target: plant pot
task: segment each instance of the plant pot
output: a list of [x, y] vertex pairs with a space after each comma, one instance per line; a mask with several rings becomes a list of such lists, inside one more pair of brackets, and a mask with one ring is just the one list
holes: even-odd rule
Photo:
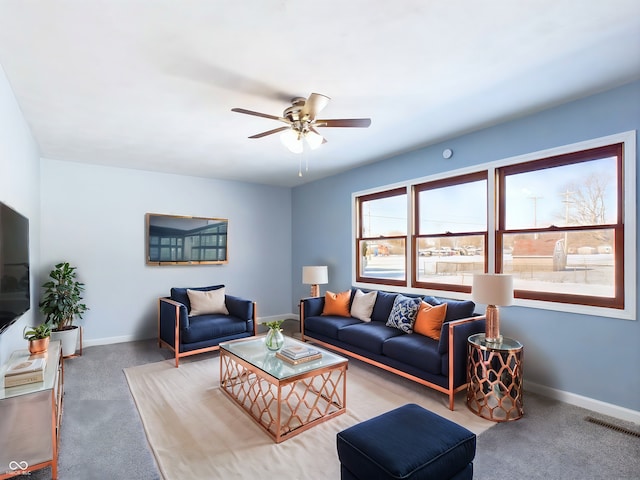
[[54, 340], [60, 340], [62, 347], [62, 353], [63, 357], [68, 357], [74, 355], [76, 351], [78, 342], [79, 328], [78, 326], [71, 326], [64, 330], [53, 330], [51, 333], [51, 338]]
[[47, 351], [50, 339], [50, 337], [45, 337], [47, 338], [31, 340], [29, 342], [29, 351], [31, 355], [41, 354]]

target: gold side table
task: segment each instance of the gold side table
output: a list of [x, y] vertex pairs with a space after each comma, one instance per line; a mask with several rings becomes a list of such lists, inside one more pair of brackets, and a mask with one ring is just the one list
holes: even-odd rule
[[517, 420], [524, 415], [523, 405], [522, 376], [523, 345], [518, 341], [505, 337], [499, 342], [487, 342], [484, 333], [470, 336], [468, 340], [468, 374], [467, 404], [468, 408], [477, 415], [486, 419], [499, 422]]

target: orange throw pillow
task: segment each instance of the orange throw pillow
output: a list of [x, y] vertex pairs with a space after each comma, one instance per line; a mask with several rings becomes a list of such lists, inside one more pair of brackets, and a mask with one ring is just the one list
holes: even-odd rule
[[414, 333], [417, 333], [439, 341], [441, 332], [442, 325], [446, 315], [447, 306], [446, 302], [440, 305], [433, 306], [423, 301], [419, 308], [413, 328]]
[[328, 291], [325, 294], [325, 301], [322, 315], [333, 315], [349, 317], [351, 316], [349, 306], [350, 296], [351, 292], [349, 290], [344, 292], [336, 293]]

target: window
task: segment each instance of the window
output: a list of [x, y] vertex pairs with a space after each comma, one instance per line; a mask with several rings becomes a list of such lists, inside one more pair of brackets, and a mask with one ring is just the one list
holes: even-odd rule
[[406, 285], [406, 252], [407, 230], [407, 191], [405, 187], [397, 189], [359, 197], [356, 201], [358, 214], [358, 231], [356, 241], [357, 261], [357, 281], [390, 285]]
[[624, 133], [478, 165], [430, 177], [412, 180], [386, 188], [354, 194], [354, 283], [397, 286], [396, 290], [445, 296], [450, 293], [470, 294], [473, 274], [484, 272], [513, 274], [516, 302], [524, 306], [629, 319], [636, 319], [636, 131]]
[[470, 292], [473, 274], [485, 272], [487, 224], [487, 171], [415, 185], [415, 233], [413, 245], [414, 263], [412, 285], [422, 288], [443, 288], [455, 291]]
[[515, 297], [617, 308], [624, 308], [624, 240], [622, 171], [623, 167], [623, 144], [612, 145], [505, 167], [498, 169], [498, 190], [500, 198], [496, 247], [497, 271], [514, 274]]

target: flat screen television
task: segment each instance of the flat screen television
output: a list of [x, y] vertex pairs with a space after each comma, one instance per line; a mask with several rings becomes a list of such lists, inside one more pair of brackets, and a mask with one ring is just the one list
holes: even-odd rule
[[0, 202], [0, 334], [4, 331], [31, 307], [29, 270], [29, 220], [8, 206]]

